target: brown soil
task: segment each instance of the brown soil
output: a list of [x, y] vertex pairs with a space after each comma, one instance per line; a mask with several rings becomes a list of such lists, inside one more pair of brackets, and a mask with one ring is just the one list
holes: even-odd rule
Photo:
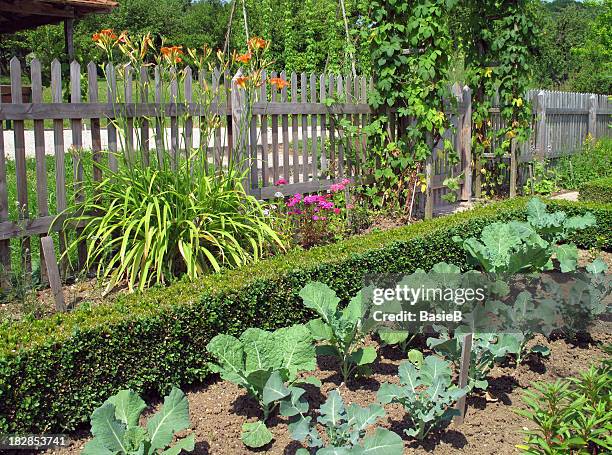
[[[572, 344], [563, 339], [550, 340], [540, 337], [532, 342], [547, 345], [551, 350], [551, 356], [544, 359], [533, 357], [517, 368], [512, 364], [498, 366], [491, 372], [489, 392], [496, 401], [487, 400], [484, 395], [469, 396], [465, 422], [459, 426], [452, 425], [431, 435], [422, 445], [402, 433], [407, 426], [403, 409], [400, 405], [386, 405], [387, 416], [380, 421], [381, 425], [392, 429], [405, 439], [405, 454], [458, 454], [482, 455], [519, 453], [515, 446], [524, 440], [520, 430], [534, 427], [529, 420], [514, 413], [513, 409], [524, 407], [520, 398], [524, 390], [537, 381], [551, 381], [576, 375], [605, 356], [601, 348], [612, 341], [612, 323], [598, 323], [589, 339]], [[274, 416], [267, 422], [275, 438], [270, 445], [256, 451], [249, 451], [240, 441], [241, 426], [246, 421], [252, 421], [261, 416], [256, 404], [239, 388], [214, 376], [209, 381], [187, 391], [190, 406], [191, 420], [197, 443], [194, 453], [202, 455], [246, 455], [256, 453], [291, 455], [302, 445], [290, 439], [286, 418]], [[319, 369], [313, 374], [324, 382], [321, 390], [306, 385], [308, 399], [311, 409], [317, 409], [331, 390], [338, 387], [346, 404], [354, 402], [364, 406], [375, 401], [376, 392], [382, 382], [398, 382], [397, 367], [405, 357], [397, 347], [378, 347], [379, 354], [372, 377], [343, 385], [332, 358], [319, 357]], [[70, 447], [54, 452], [63, 455], [79, 454], [88, 438], [77, 439]]]

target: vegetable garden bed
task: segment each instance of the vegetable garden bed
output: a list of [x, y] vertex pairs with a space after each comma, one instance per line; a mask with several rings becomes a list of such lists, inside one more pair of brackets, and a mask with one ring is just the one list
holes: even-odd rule
[[[495, 402], [487, 400], [484, 395], [468, 397], [465, 423], [459, 426], [452, 424], [446, 429], [433, 433], [421, 444], [403, 434], [405, 413], [401, 405], [393, 404], [385, 406], [388, 415], [379, 422], [381, 426], [388, 428], [403, 436], [405, 443], [404, 452], [414, 454], [436, 453], [441, 455], [459, 453], [490, 455], [494, 453], [502, 455], [518, 453], [515, 445], [523, 443], [523, 427], [533, 428], [533, 423], [512, 410], [526, 408], [520, 399], [524, 389], [528, 388], [536, 381], [552, 381], [577, 375], [605, 356], [600, 346], [612, 343], [612, 325], [599, 325], [589, 341], [575, 345], [560, 339], [549, 341], [539, 335], [535, 341], [551, 348], [551, 356], [545, 359], [534, 357], [516, 369], [512, 363], [492, 369], [489, 390]], [[291, 440], [285, 417], [275, 416], [270, 418], [268, 425], [274, 436], [273, 442], [258, 451], [249, 450], [240, 440], [241, 426], [246, 421], [255, 421], [261, 417], [257, 404], [245, 394], [244, 390], [215, 376], [187, 392], [190, 406], [190, 415], [196, 441], [194, 454], [207, 455], [246, 455], [259, 452], [277, 455], [293, 455], [302, 444]], [[379, 357], [374, 365], [374, 374], [368, 379], [350, 381], [348, 387], [341, 385], [340, 392], [346, 404], [353, 402], [365, 407], [376, 400], [376, 392], [383, 382], [398, 383], [397, 368], [406, 355], [396, 347], [388, 346], [378, 349]], [[319, 357], [318, 368], [313, 374], [323, 382], [322, 389], [307, 385], [307, 398], [312, 408], [319, 408], [331, 390], [339, 387], [342, 380], [334, 360], [326, 357]], [[89, 439], [83, 432], [80, 438], [75, 440], [70, 447], [54, 452], [60, 455], [78, 454]], [[160, 407], [159, 401], [150, 411]], [[373, 341], [367, 344], [378, 346]]]

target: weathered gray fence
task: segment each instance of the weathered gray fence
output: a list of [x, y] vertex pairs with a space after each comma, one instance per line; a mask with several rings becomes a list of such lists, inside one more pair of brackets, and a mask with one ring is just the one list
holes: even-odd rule
[[[64, 102], [61, 66], [56, 60], [52, 63], [49, 95], [42, 83], [41, 64], [35, 59], [25, 71], [18, 59], [11, 60], [11, 103], [0, 103], [0, 267], [10, 268], [10, 238], [21, 238], [26, 265], [30, 266], [30, 237], [37, 241], [51, 229], [60, 230], [61, 223], [52, 224], [53, 218], [70, 204], [69, 197], [82, 198], [83, 162], [74, 153], [71, 179], [66, 175], [67, 149], [90, 149], [95, 163], [108, 156], [110, 169], [117, 169], [116, 153], [128, 153], [139, 148], [145, 162], [167, 150], [175, 161], [179, 156], [189, 156], [193, 147], [206, 155], [206, 160], [221, 166], [227, 162], [229, 152], [235, 149], [246, 150], [245, 163], [249, 170], [248, 188], [252, 194], [263, 199], [272, 198], [279, 191], [286, 193], [323, 191], [342, 178], [358, 179], [365, 176], [368, 147], [363, 128], [369, 121], [371, 111], [366, 98], [371, 81], [365, 77], [307, 74], [279, 74], [291, 83], [280, 90], [266, 82], [259, 88], [249, 117], [243, 91], [235, 89], [236, 79], [217, 70], [210, 73], [193, 74], [189, 68], [178, 78], [165, 79], [158, 68], [147, 68], [136, 74], [127, 67], [121, 70], [108, 66], [105, 72], [106, 81], [99, 82], [100, 69], [91, 62], [84, 70], [76, 61], [70, 66], [69, 81], [70, 102]], [[512, 181], [516, 180], [518, 162], [531, 160], [535, 154], [553, 156], [578, 149], [588, 134], [597, 137], [610, 136], [610, 105], [607, 97], [587, 94], [532, 91], [528, 95], [534, 106], [534, 133], [530, 141], [510, 156]], [[471, 139], [471, 91], [458, 85], [452, 88], [459, 108], [451, 119], [456, 131], [448, 130], [446, 138], [452, 140], [460, 154], [460, 163], [451, 167], [440, 143], [424, 168], [429, 183], [426, 195], [419, 202], [428, 215], [435, 206], [443, 204], [442, 196], [449, 190], [442, 185], [445, 178], [464, 173], [459, 196], [466, 201], [472, 194], [472, 178], [479, 178], [472, 172]], [[205, 108], [197, 101], [196, 90], [206, 84], [213, 88], [214, 100]], [[389, 128], [394, 136], [405, 126], [405, 121], [389, 110]], [[208, 134], [203, 133], [208, 110], [218, 117]], [[49, 183], [46, 156], [52, 156], [55, 163], [55, 174]], [[24, 102], [23, 95], [29, 75], [32, 102]], [[124, 131], [119, 131], [111, 120], [120, 112]], [[35, 174], [28, 176], [28, 156], [35, 160]], [[500, 128], [499, 109], [492, 108], [491, 114], [495, 124]], [[246, 118], [251, 119], [245, 134], [240, 131], [240, 123]], [[7, 175], [7, 161], [14, 159], [14, 175]], [[13, 132], [3, 131], [3, 120], [12, 122]], [[16, 185], [14, 197], [9, 197], [8, 181]], [[99, 169], [94, 166], [91, 172], [95, 180], [101, 180]], [[28, 188], [28, 178], [36, 180], [34, 194]], [[85, 250], [81, 247], [79, 257], [81, 264], [85, 259]], [[60, 253], [66, 248], [60, 235]], [[281, 178], [287, 183], [281, 186], [276, 185]], [[351, 124], [350, 131], [340, 123]], [[74, 186], [68, 192], [69, 180]]]

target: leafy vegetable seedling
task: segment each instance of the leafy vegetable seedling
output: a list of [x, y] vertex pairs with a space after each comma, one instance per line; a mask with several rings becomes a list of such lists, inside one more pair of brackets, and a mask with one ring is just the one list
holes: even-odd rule
[[174, 387], [165, 399], [161, 410], [148, 420], [146, 427], [139, 426], [139, 419], [146, 406], [145, 402], [135, 393], [130, 390], [123, 390], [108, 399], [98, 408], [93, 413], [91, 417], [91, 431], [94, 437], [83, 449], [83, 455], [104, 455], [108, 454], [151, 455], [155, 454], [170, 455], [177, 455], [183, 451], [193, 451], [195, 442], [193, 434], [181, 439], [177, 443], [170, 447], [175, 433], [187, 429], [190, 425], [188, 401], [183, 392]]
[[337, 307], [340, 301], [335, 292], [325, 284], [317, 282], [313, 282], [306, 285], [299, 293], [303, 300], [306, 307], [315, 311], [321, 317], [308, 323], [312, 335], [315, 339], [328, 342], [327, 344], [317, 347], [317, 354], [333, 356], [340, 360], [340, 369], [344, 383], [356, 373], [366, 374], [369, 370], [369, 365], [376, 359], [377, 355], [375, 348], [371, 346], [359, 347], [370, 330], [362, 325], [363, 310], [362, 305], [362, 293], [357, 294], [342, 311]]
[[[375, 424], [377, 420], [386, 414], [381, 406], [374, 404], [367, 407], [362, 407], [354, 403], [346, 407], [338, 391], [332, 390], [318, 412], [317, 422], [324, 427], [325, 431], [327, 444], [325, 444], [316, 428], [311, 421], [311, 417], [300, 414], [298, 419], [288, 425], [294, 439], [307, 443], [309, 447], [318, 448], [316, 455], [363, 455], [368, 454], [401, 455], [403, 451], [403, 442], [400, 436], [393, 432], [382, 428], [376, 428], [375, 432], [366, 436], [366, 429]], [[302, 448], [297, 451], [295, 455], [310, 455], [309, 451]]]
[[420, 368], [407, 361], [400, 363], [399, 370], [400, 385], [387, 383], [382, 384], [377, 394], [377, 399], [382, 405], [393, 402], [403, 404], [408, 418], [412, 423], [412, 428], [405, 430], [407, 435], [423, 440], [431, 430], [448, 423], [459, 412], [451, 406], [467, 392], [451, 383], [451, 363], [436, 356], [428, 356], [424, 360]]
[[299, 382], [321, 384], [315, 379], [297, 380], [297, 373], [301, 371], [313, 371], [316, 366], [316, 356], [313, 340], [307, 327], [303, 325], [295, 325], [288, 328], [283, 328], [270, 332], [255, 328], [249, 328], [238, 338], [223, 334], [215, 336], [207, 346], [207, 351], [217, 359], [217, 363], [210, 363], [211, 370], [220, 373], [220, 377], [246, 389], [249, 395], [258, 401], [263, 413], [263, 421], [244, 423], [241, 439], [246, 446], [255, 448], [264, 446], [272, 440], [272, 434], [265, 423], [272, 412], [283, 400], [292, 403], [304, 403], [302, 396], [305, 390], [293, 386]]

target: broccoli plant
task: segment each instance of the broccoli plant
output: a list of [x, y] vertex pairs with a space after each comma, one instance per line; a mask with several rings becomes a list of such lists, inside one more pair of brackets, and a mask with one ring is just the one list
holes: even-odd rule
[[362, 322], [363, 309], [361, 292], [354, 297], [344, 309], [340, 310], [338, 306], [340, 301], [335, 292], [325, 284], [317, 282], [312, 282], [305, 286], [299, 293], [303, 300], [306, 307], [315, 311], [321, 317], [307, 323], [314, 339], [328, 343], [317, 347], [317, 354], [333, 356], [340, 360], [340, 369], [344, 383], [356, 373], [366, 374], [369, 370], [369, 365], [376, 359], [377, 355], [375, 348], [371, 346], [364, 347], [360, 346], [369, 331], [369, 327], [365, 327]]
[[554, 280], [544, 280], [544, 289], [549, 300], [556, 302], [559, 311], [562, 324], [561, 330], [573, 338], [577, 333], [587, 331], [590, 325], [595, 320], [603, 315], [610, 313], [612, 309], [609, 304], [609, 298], [612, 291], [612, 283], [607, 266], [601, 259], [597, 259], [586, 267], [586, 273], [575, 273], [572, 279], [560, 284]]
[[490, 302], [488, 306], [496, 316], [502, 320], [503, 333], [495, 334], [496, 344], [504, 348], [508, 354], [514, 356], [517, 367], [521, 364], [527, 354], [537, 354], [548, 357], [550, 350], [542, 345], [535, 345], [531, 349], [527, 349], [528, 342], [533, 339], [536, 333], [549, 334], [558, 318], [558, 303], [550, 299], [537, 299], [528, 291], [521, 291], [511, 304], [496, 301]]
[[161, 409], [149, 419], [145, 427], [139, 425], [140, 416], [146, 407], [145, 403], [137, 394], [130, 390], [123, 390], [108, 399], [98, 408], [94, 411], [91, 417], [91, 431], [94, 438], [85, 445], [82, 454], [87, 455], [118, 454], [143, 455], [161, 454], [166, 455], [177, 455], [183, 451], [191, 452], [194, 448], [194, 433], [180, 440], [170, 447], [175, 433], [187, 429], [190, 425], [188, 400], [181, 390], [174, 387], [166, 398]]
[[[472, 348], [470, 352], [470, 365], [468, 374], [467, 393], [475, 389], [479, 389], [485, 391], [488, 387], [487, 376], [496, 363], [502, 361], [509, 351], [509, 347], [504, 344], [504, 338], [500, 339], [497, 335], [486, 333], [474, 334]], [[462, 348], [465, 334], [461, 333], [455, 333], [453, 337], [449, 337], [448, 333], [441, 333], [439, 338], [427, 338], [427, 345], [437, 353], [453, 363], [457, 368], [460, 363]]]
[[297, 380], [298, 371], [313, 371], [316, 366], [316, 356], [313, 340], [307, 327], [303, 325], [296, 325], [270, 332], [255, 328], [249, 328], [238, 338], [223, 334], [215, 336], [207, 346], [207, 350], [218, 362], [209, 364], [212, 371], [220, 373], [220, 377], [246, 389], [249, 395], [258, 401], [263, 413], [263, 421], [244, 423], [241, 439], [245, 445], [255, 448], [264, 446], [272, 440], [272, 435], [265, 423], [274, 409], [283, 401], [305, 403], [302, 398], [303, 390], [293, 385], [301, 383], [318, 381], [309, 379]]
[[451, 377], [451, 363], [436, 356], [427, 356], [419, 367], [407, 361], [400, 363], [399, 370], [400, 385], [386, 383], [382, 384], [377, 394], [377, 399], [382, 405], [393, 402], [402, 404], [412, 424], [412, 428], [405, 430], [406, 434], [422, 441], [432, 429], [448, 424], [453, 416], [457, 414], [457, 410], [453, 408], [454, 403], [460, 398], [465, 395], [466, 391], [452, 384]]
[[[338, 391], [332, 390], [318, 412], [317, 422], [324, 427], [327, 444], [325, 444], [310, 416], [305, 416], [300, 412], [296, 412], [297, 420], [289, 424], [289, 429], [294, 439], [305, 443], [312, 448], [317, 448], [316, 455], [330, 454], [355, 455], [370, 453], [374, 454], [399, 455], [403, 454], [403, 442], [400, 436], [393, 432], [382, 428], [376, 428], [374, 433], [366, 436], [366, 429], [375, 424], [377, 420], [386, 414], [381, 406], [374, 404], [367, 407], [362, 407], [354, 403], [346, 407]], [[295, 455], [307, 455], [311, 453], [306, 449], [302, 448], [297, 451]]]

